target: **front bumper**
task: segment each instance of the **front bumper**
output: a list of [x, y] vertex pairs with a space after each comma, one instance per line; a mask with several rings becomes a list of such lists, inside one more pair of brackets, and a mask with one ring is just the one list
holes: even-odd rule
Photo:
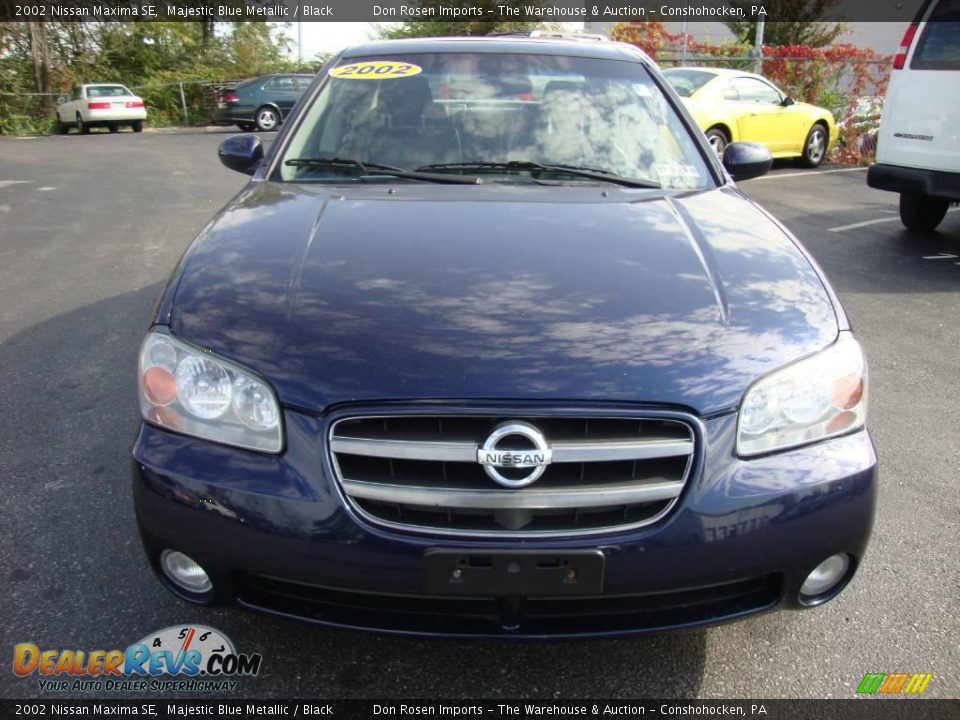
[[[198, 560], [215, 580], [216, 600], [335, 626], [399, 633], [454, 636], [571, 637], [646, 633], [724, 621], [780, 607], [801, 607], [799, 588], [807, 574], [830, 554], [849, 553], [855, 569], [865, 550], [872, 525], [876, 491], [876, 455], [865, 430], [794, 451], [748, 460], [734, 455], [735, 415], [703, 421], [704, 457], [670, 516], [649, 527], [588, 537], [512, 540], [440, 538], [374, 527], [346, 506], [333, 477], [323, 444], [332, 419], [286, 411], [287, 448], [281, 456], [270, 456], [225, 447], [142, 425], [133, 450], [134, 498], [143, 541], [155, 570], [160, 550], [174, 548]], [[427, 595], [424, 591], [424, 553], [433, 548], [463, 548], [473, 554], [506, 549], [541, 550], [558, 553], [599, 548], [606, 557], [602, 596], [560, 598]]]
[[955, 201], [960, 199], [960, 173], [956, 173], [884, 164], [874, 164], [868, 168], [867, 182], [868, 186], [877, 189], [905, 193], [944, 198]]

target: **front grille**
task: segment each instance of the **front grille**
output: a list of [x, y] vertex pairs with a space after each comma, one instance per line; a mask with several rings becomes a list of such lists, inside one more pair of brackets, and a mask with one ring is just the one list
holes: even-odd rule
[[242, 605], [264, 611], [340, 626], [388, 631], [468, 636], [472, 635], [573, 636], [585, 634], [657, 631], [726, 620], [770, 609], [779, 602], [782, 580], [779, 574], [705, 587], [683, 589], [670, 592], [633, 595], [519, 598], [412, 595], [372, 593], [309, 585], [258, 575], [244, 575], [237, 580], [238, 599]]
[[[532, 416], [398, 415], [342, 419], [332, 426], [330, 440], [333, 465], [345, 497], [359, 513], [375, 523], [410, 530], [446, 534], [513, 535], [588, 534], [649, 524], [663, 517], [677, 501], [688, 479], [695, 453], [695, 436], [690, 425], [678, 419]], [[524, 487], [505, 487], [492, 479], [478, 459], [478, 452], [492, 432], [506, 423], [524, 423], [540, 431], [553, 458], [535, 482]], [[526, 438], [511, 436], [497, 450], [531, 451]], [[531, 468], [496, 468], [508, 480], [530, 476]]]

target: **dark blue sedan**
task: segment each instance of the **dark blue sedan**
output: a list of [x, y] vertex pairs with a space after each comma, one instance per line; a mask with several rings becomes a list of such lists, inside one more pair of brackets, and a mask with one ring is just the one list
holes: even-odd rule
[[226, 89], [216, 94], [216, 122], [222, 124], [236, 124], [241, 130], [268, 132], [277, 130], [304, 91], [308, 89], [314, 78], [311, 74], [276, 74], [263, 76], [242, 82], [231, 89]]
[[852, 579], [868, 545], [876, 497], [875, 452], [866, 429], [867, 365], [843, 310], [822, 272], [793, 235], [733, 184], [770, 170], [769, 152], [750, 143], [731, 143], [720, 162], [654, 64], [631, 45], [551, 39], [485, 38], [375, 42], [344, 51], [312, 84], [266, 155], [254, 134], [229, 138], [220, 146], [221, 161], [253, 179], [210, 223], [181, 259], [156, 307], [138, 362], [142, 424], [132, 453], [136, 511], [145, 551], [161, 582], [186, 601], [244, 607], [334, 626], [400, 633], [537, 638], [646, 633], [734, 619], [772, 609], [814, 607], [836, 596]]

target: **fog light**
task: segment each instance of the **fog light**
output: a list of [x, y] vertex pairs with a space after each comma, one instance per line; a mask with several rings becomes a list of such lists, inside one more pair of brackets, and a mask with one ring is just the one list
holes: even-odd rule
[[838, 554], [829, 557], [816, 567], [807, 577], [800, 589], [801, 597], [815, 597], [823, 594], [832, 589], [846, 577], [850, 564], [849, 556], [845, 554]]
[[169, 549], [165, 549], [160, 556], [160, 566], [165, 576], [178, 587], [188, 592], [200, 594], [212, 591], [213, 585], [207, 573], [196, 561], [182, 553]]

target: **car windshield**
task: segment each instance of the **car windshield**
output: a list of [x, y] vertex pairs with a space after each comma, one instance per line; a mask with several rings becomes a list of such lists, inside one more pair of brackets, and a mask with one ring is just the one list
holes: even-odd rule
[[123, 86], [117, 85], [112, 85], [108, 86], [92, 86], [87, 88], [87, 95], [89, 98], [131, 96], [130, 91]]
[[[277, 180], [301, 182], [353, 182], [370, 180], [404, 182], [423, 180], [409, 175], [410, 170], [428, 174], [459, 173], [478, 177], [480, 182], [572, 184], [615, 182], [602, 176], [637, 181], [633, 186], [696, 189], [713, 182], [699, 148], [646, 67], [642, 63], [540, 54], [449, 53], [399, 54], [389, 56], [345, 59], [332, 69], [287, 146], [277, 171]], [[377, 176], [373, 165], [407, 171], [407, 176]], [[563, 173], [557, 165], [578, 170]]]
[[680, 97], [690, 97], [707, 83], [716, 77], [716, 74], [707, 71], [684, 69], [672, 69], [664, 71], [664, 76]]

